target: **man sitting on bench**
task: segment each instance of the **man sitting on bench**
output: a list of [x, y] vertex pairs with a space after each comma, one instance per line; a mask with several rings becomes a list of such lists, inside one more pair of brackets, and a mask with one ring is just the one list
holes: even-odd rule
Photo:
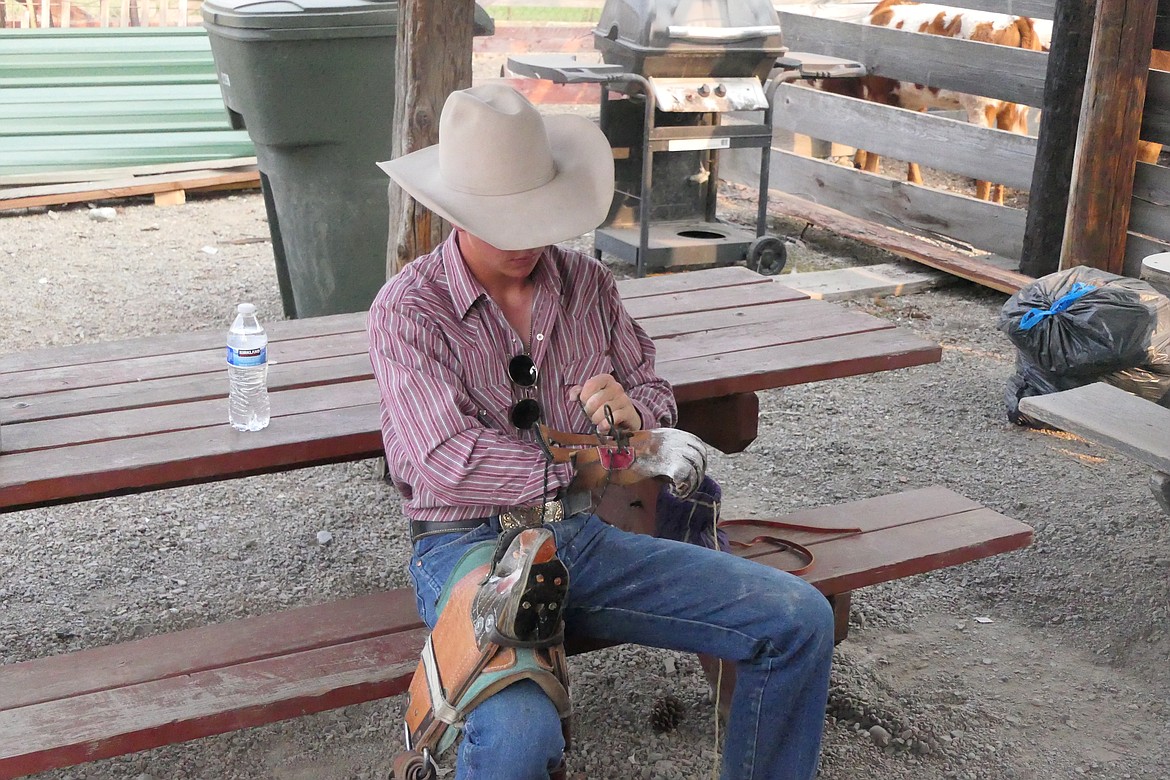
[[[561, 618], [568, 634], [708, 654], [736, 662], [738, 675], [725, 744], [723, 778], [806, 780], [816, 773], [833, 643], [833, 615], [823, 595], [795, 576], [704, 547], [622, 531], [595, 516], [591, 491], [613, 482], [664, 476], [677, 494], [693, 492], [703, 475], [705, 452], [699, 439], [675, 429], [676, 408], [670, 386], [655, 373], [653, 343], [624, 309], [610, 271], [590, 256], [553, 245], [596, 228], [609, 212], [614, 182], [612, 151], [595, 124], [578, 116], [542, 117], [528, 101], [509, 87], [489, 85], [452, 93], [442, 111], [438, 144], [380, 165], [408, 193], [456, 227], [445, 242], [394, 277], [374, 300], [369, 320], [371, 357], [382, 397], [382, 425], [389, 470], [404, 500], [413, 546], [410, 568], [422, 617], [435, 630], [441, 604], [452, 610], [466, 566], [449, 582], [467, 552], [486, 542], [494, 553], [460, 609], [506, 623], [492, 636], [513, 645], [541, 647], [556, 640]], [[555, 688], [534, 674], [496, 688], [468, 712], [441, 713], [463, 731], [455, 776], [512, 780], [547, 777], [563, 768], [564, 739]], [[563, 450], [544, 439], [537, 424], [611, 445]], [[465, 651], [436, 645], [431, 656]], [[478, 623], [471, 652], [488, 627]], [[526, 622], [521, 610], [544, 608]], [[560, 577], [568, 595], [550, 584]], [[430, 641], [444, 641], [437, 628]]]

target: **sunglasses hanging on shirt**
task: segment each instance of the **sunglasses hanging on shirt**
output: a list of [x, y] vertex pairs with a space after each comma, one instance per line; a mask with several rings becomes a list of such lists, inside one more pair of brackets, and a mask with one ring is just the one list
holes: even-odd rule
[[[536, 386], [539, 376], [539, 372], [532, 358], [527, 354], [521, 354], [512, 358], [508, 364], [508, 375], [513, 384], [521, 388], [530, 389]], [[517, 429], [528, 430], [539, 421], [542, 415], [542, 409], [540, 404], [535, 398], [523, 398], [511, 407], [509, 414], [510, 421]]]

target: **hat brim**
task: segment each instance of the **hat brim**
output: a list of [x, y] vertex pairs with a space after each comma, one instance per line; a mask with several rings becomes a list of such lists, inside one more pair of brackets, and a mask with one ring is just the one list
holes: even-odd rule
[[502, 250], [521, 250], [545, 246], [579, 236], [596, 228], [607, 216], [612, 202], [614, 183], [612, 151], [603, 133], [587, 118], [569, 115], [544, 116], [544, 122], [556, 170], [554, 178], [540, 187], [518, 193], [492, 196], [472, 194], [450, 188], [441, 181], [438, 146], [434, 145], [377, 165], [415, 199], [453, 224]]

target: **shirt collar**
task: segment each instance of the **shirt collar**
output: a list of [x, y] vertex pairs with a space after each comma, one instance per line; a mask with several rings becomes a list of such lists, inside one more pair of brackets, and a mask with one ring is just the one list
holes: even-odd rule
[[[453, 229], [441, 247], [443, 263], [453, 305], [460, 318], [464, 318], [478, 300], [486, 295], [486, 291], [469, 270], [460, 252], [456, 238], [456, 233]], [[538, 289], [542, 288], [559, 298], [563, 288], [563, 281], [561, 277], [561, 267], [555, 260], [556, 248], [550, 246], [545, 249], [534, 268], [533, 280]]]

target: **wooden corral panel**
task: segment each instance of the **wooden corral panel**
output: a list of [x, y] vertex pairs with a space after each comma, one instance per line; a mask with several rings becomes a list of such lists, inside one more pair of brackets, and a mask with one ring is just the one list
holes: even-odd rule
[[1055, 0], [963, 0], [962, 7], [977, 10], [1025, 16], [1035, 19], [1050, 20], [1054, 17]]
[[[776, 92], [774, 121], [778, 129], [874, 152], [892, 160], [909, 160], [931, 169], [993, 182], [1026, 192], [1031, 186], [1037, 151], [1036, 125], [1029, 127], [1032, 137], [972, 126], [962, 121], [885, 106], [795, 85], [782, 85]], [[887, 165], [887, 176], [878, 176], [774, 149], [770, 174], [773, 188], [854, 218], [988, 253], [980, 256], [999, 268], [1018, 268], [1027, 217], [1025, 210], [981, 202], [965, 195], [914, 186], [902, 181], [900, 166]], [[1048, 59], [1047, 53], [929, 35], [792, 12], [781, 12], [781, 22], [788, 48], [857, 60], [875, 75], [1037, 107], [1042, 107]], [[1137, 276], [1143, 256], [1170, 249], [1170, 168], [1138, 162], [1136, 172], [1125, 273]], [[1170, 144], [1170, 72], [1157, 69], [1150, 71], [1141, 138], [1156, 144]], [[1028, 16], [1039, 21], [1048, 38], [1056, 0], [963, 0], [961, 8]], [[1159, 30], [1155, 42], [1170, 50], [1170, 0], [1159, 0]], [[956, 275], [974, 278], [961, 270]]]
[[791, 13], [780, 13], [786, 46], [795, 51], [807, 51], [859, 61], [865, 64], [872, 74], [1034, 106], [1041, 106], [1047, 62], [1046, 53], [846, 22]]
[[[772, 187], [851, 217], [915, 234], [956, 249], [976, 250], [987, 270], [978, 262], [926, 261], [953, 274], [1003, 289], [1012, 282], [1001, 270], [1018, 268], [1027, 212], [981, 201], [966, 195], [911, 185], [902, 180], [900, 160], [912, 161], [928, 168], [1026, 190], [1030, 187], [1036, 152], [1036, 138], [972, 125], [946, 116], [911, 111], [797, 85], [781, 85], [776, 92], [773, 120], [778, 129], [863, 149], [889, 159], [884, 177], [774, 149], [770, 173]], [[780, 15], [786, 44], [792, 49], [858, 60], [876, 75], [1028, 105], [1041, 105], [1047, 59], [1044, 53], [785, 12]]]
[[1026, 190], [1030, 185], [1036, 145], [1034, 138], [976, 126], [958, 120], [901, 109], [794, 85], [782, 85], [777, 91], [774, 126], [858, 148], [975, 178], [980, 178]]

